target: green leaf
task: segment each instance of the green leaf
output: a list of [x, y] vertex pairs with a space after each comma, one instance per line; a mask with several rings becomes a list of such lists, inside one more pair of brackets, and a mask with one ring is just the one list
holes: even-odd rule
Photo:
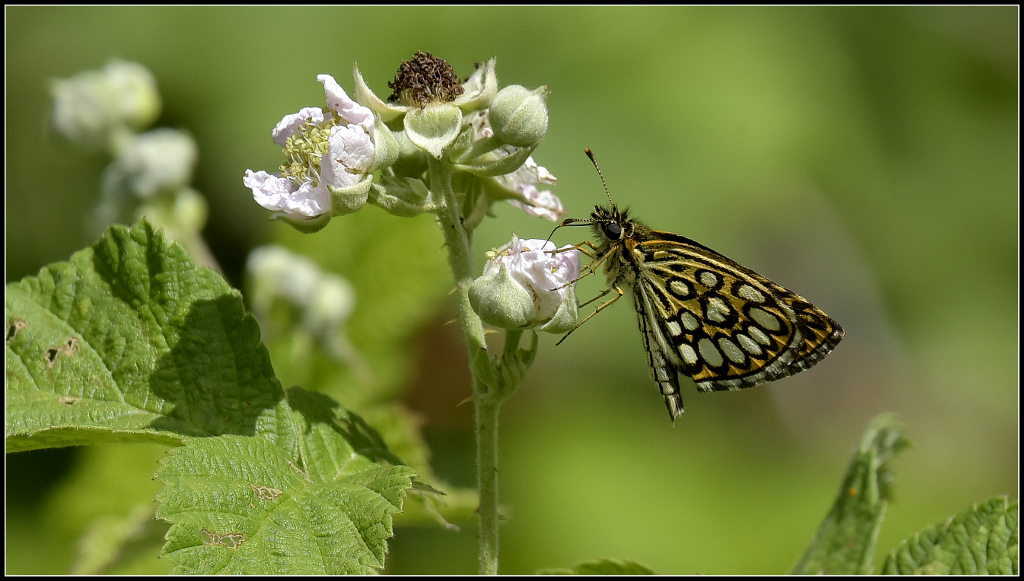
[[412, 488], [413, 468], [387, 463], [394, 458], [377, 433], [359, 418], [325, 396], [294, 387], [287, 393], [302, 435], [296, 455], [264, 438], [230, 436], [189, 439], [186, 446], [172, 450], [155, 476], [166, 484], [156, 499], [161, 503], [156, 515], [172, 523], [164, 553], [176, 566], [173, 573], [212, 574], [368, 574], [382, 570], [387, 549], [386, 540], [392, 536], [392, 515], [402, 510], [405, 494]]
[[244, 311], [241, 296], [209, 268], [196, 268], [180, 246], [168, 242], [163, 233], [144, 220], [131, 228], [114, 226], [93, 246], [73, 254], [70, 261], [48, 265], [37, 275], [6, 286], [6, 452], [92, 443], [154, 441], [175, 446], [185, 437], [227, 434], [294, 437], [295, 428], [278, 422], [290, 420], [280, 383], [276, 380], [255, 320]]
[[555, 568], [538, 570], [536, 574], [564, 575], [656, 575], [654, 571], [644, 565], [631, 561], [619, 561], [611, 559], [600, 559], [600, 560], [576, 564], [570, 569]]
[[891, 415], [885, 414], [874, 418], [865, 432], [850, 464], [832, 508], [819, 528], [813, 541], [794, 570], [794, 574], [871, 574], [874, 548], [890, 494], [890, 486], [893, 476], [889, 462], [910, 444], [904, 436], [903, 429]]
[[932, 525], [905, 541], [890, 553], [881, 571], [885, 574], [936, 574], [940, 575], [961, 574], [971, 575], [986, 574], [1019, 575], [1018, 535], [1018, 503], [1010, 504], [1006, 497], [997, 497], [969, 509], [944, 522]]

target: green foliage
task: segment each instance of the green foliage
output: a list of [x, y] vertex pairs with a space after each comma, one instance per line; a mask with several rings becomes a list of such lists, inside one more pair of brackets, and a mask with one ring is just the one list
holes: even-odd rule
[[285, 313], [264, 330], [264, 341], [270, 351], [277, 375], [285, 385], [299, 384], [342, 401], [380, 431], [389, 447], [420, 475], [420, 482], [447, 491], [447, 495], [415, 494], [400, 519], [403, 524], [439, 524], [450, 526], [445, 519], [465, 521], [478, 506], [474, 489], [454, 489], [438, 479], [429, 465], [430, 452], [420, 432], [420, 420], [395, 401], [409, 383], [409, 373], [416, 355], [408, 348], [414, 337], [436, 312], [436, 305], [453, 288], [442, 237], [432, 216], [398, 219], [372, 206], [339, 220], [312, 236], [281, 228], [277, 240], [291, 250], [315, 260], [322, 269], [342, 276], [354, 287], [356, 307], [345, 329], [353, 347], [356, 364], [342, 364], [323, 349], [305, 342], [295, 318]]
[[601, 559], [591, 562], [579, 563], [568, 569], [542, 569], [536, 574], [569, 575], [652, 575], [657, 574], [648, 567], [632, 561], [619, 561], [611, 559]]
[[886, 574], [935, 574], [939, 575], [962, 574], [970, 575], [987, 574], [1019, 575], [1018, 524], [1018, 502], [1010, 503], [1006, 497], [997, 497], [973, 507], [943, 522], [931, 526], [903, 542], [901, 546], [891, 552], [881, 571]]
[[817, 532], [814, 540], [795, 569], [793, 574], [870, 574], [873, 569], [874, 548], [890, 495], [890, 486], [893, 476], [889, 462], [910, 444], [903, 434], [903, 428], [889, 415], [883, 415], [874, 419], [863, 435], [845, 476], [832, 508]]
[[[814, 540], [795, 569], [793, 574], [873, 574], [874, 549], [889, 498], [893, 474], [890, 461], [910, 444], [891, 415], [885, 414], [875, 418], [865, 432], [851, 462], [832, 510], [820, 527]], [[910, 538], [890, 553], [882, 570], [886, 574], [1018, 574], [1018, 503], [1010, 504], [1006, 497], [998, 497], [969, 509], [944, 522], [929, 527]]]
[[[240, 296], [209, 268], [196, 269], [180, 246], [170, 243], [146, 221], [131, 228], [113, 226], [98, 243], [7, 288], [6, 395], [7, 451], [108, 442], [159, 442], [176, 446], [156, 475], [162, 483], [158, 516], [172, 523], [164, 550], [178, 572], [313, 573], [369, 573], [382, 569], [394, 513], [399, 512], [416, 473], [389, 450], [379, 432], [326, 396], [293, 387], [286, 396], [274, 374], [254, 320], [243, 309]], [[78, 570], [101, 571], [132, 539], [141, 519], [133, 512], [127, 519], [95, 523]]]
[[166, 485], [159, 495], [158, 516], [172, 523], [163, 553], [176, 564], [175, 573], [215, 574], [369, 574], [383, 568], [387, 538], [392, 537], [391, 516], [401, 510], [404, 493], [411, 487], [412, 468], [374, 463], [370, 457], [385, 450], [354, 449], [342, 430], [317, 422], [303, 440], [302, 464], [268, 439], [231, 436], [201, 439], [174, 450], [156, 474]]
[[131, 229], [115, 226], [93, 246], [74, 254], [69, 261], [46, 266], [39, 274], [8, 285], [5, 304], [6, 334], [6, 452], [95, 443], [152, 441], [179, 446], [185, 437], [224, 434], [272, 436], [288, 426], [278, 424], [283, 393], [260, 341], [257, 323], [244, 311], [240, 295], [212, 270], [194, 267], [184, 250], [176, 244], [168, 245], [162, 233], [144, 221]]

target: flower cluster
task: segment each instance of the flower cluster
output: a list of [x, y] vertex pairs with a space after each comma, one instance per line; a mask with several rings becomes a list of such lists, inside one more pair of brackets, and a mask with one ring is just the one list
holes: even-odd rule
[[441, 160], [453, 169], [460, 220], [469, 231], [488, 213], [493, 202], [507, 199], [530, 214], [556, 220], [564, 213], [560, 200], [549, 190], [539, 188], [556, 183], [554, 176], [532, 159], [531, 154], [544, 137], [547, 128], [546, 87], [531, 90], [515, 85], [498, 90], [494, 58], [482, 65], [463, 83], [445, 61], [427, 53], [417, 52], [413, 59], [403, 62], [395, 79], [387, 84], [394, 91], [386, 102], [375, 95], [355, 66], [353, 98], [329, 75], [318, 75], [326, 93], [326, 108], [308, 107], [284, 117], [271, 134], [287, 159], [276, 173], [247, 170], [243, 180], [259, 204], [302, 231], [311, 232], [324, 227], [332, 217], [355, 212], [369, 201], [396, 215], [407, 216], [439, 210], [438, 185], [430, 183], [429, 160]]
[[103, 173], [101, 198], [93, 209], [90, 229], [97, 233], [116, 222], [132, 222], [145, 217], [186, 248], [197, 262], [216, 268], [216, 263], [200, 235], [207, 220], [208, 206], [202, 195], [190, 186], [198, 157], [198, 149], [195, 141], [186, 131], [164, 127], [146, 130], [160, 115], [161, 101], [155, 78], [146, 67], [138, 63], [114, 60], [101, 69], [84, 71], [64, 79], [55, 79], [50, 83], [53, 102], [52, 122], [55, 129], [72, 143], [90, 150], [105, 152], [112, 159]]

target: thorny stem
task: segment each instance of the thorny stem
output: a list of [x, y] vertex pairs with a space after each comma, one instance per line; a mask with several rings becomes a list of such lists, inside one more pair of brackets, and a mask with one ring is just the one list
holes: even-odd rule
[[478, 574], [498, 574], [498, 480], [497, 463], [498, 441], [498, 413], [504, 397], [489, 389], [481, 376], [480, 368], [484, 367], [492, 378], [499, 374], [495, 364], [488, 356], [482, 322], [470, 304], [469, 289], [473, 280], [472, 259], [468, 233], [461, 222], [458, 202], [451, 184], [453, 169], [448, 162], [429, 158], [430, 187], [442, 202], [438, 215], [449, 253], [449, 261], [456, 282], [461, 325], [468, 344], [476, 414], [477, 466], [479, 497], [479, 543]]

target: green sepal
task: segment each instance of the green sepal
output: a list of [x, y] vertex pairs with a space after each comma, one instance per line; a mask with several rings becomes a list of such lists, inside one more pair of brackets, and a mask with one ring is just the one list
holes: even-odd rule
[[[530, 156], [537, 145], [526, 147], [519, 147], [511, 154], [498, 158], [488, 155], [484, 155], [469, 163], [459, 163], [454, 166], [457, 171], [461, 171], [484, 177], [494, 177], [508, 174], [513, 172], [523, 165]], [[517, 196], [511, 195], [507, 198], [512, 198]]]
[[378, 98], [365, 82], [358, 68], [358, 64], [353, 63], [353, 75], [355, 83], [354, 94], [354, 99], [359, 103], [369, 108], [378, 115], [381, 121], [387, 123], [397, 118], [407, 111], [409, 107], [397, 107], [387, 103]]
[[329, 213], [325, 213], [315, 217], [309, 218], [301, 218], [282, 212], [276, 212], [270, 216], [269, 220], [280, 220], [290, 225], [301, 232], [308, 234], [314, 233], [324, 228], [333, 216]]
[[560, 334], [565, 333], [572, 329], [577, 323], [578, 319], [578, 304], [573, 283], [567, 287], [566, 293], [556, 312], [550, 320], [539, 328], [539, 330], [551, 333]]
[[485, 109], [490, 106], [497, 93], [497, 80], [495, 71], [496, 57], [491, 57], [484, 66], [476, 70], [463, 85], [464, 93], [454, 102], [462, 111], [467, 112]]
[[458, 107], [450, 103], [432, 103], [421, 109], [415, 108], [409, 111], [404, 118], [404, 124], [407, 135], [411, 141], [436, 159], [441, 159], [444, 152], [455, 140], [460, 133], [462, 118], [462, 112]]
[[[370, 189], [368, 201], [394, 215], [404, 217], [411, 217], [426, 212], [432, 212], [438, 210], [432, 195], [420, 179], [406, 178], [401, 180], [391, 182], [386, 187], [379, 184], [373, 184]], [[408, 186], [402, 184], [406, 182]]]
[[401, 149], [400, 144], [392, 132], [382, 120], [379, 114], [375, 114], [374, 127], [375, 125], [375, 145], [376, 149], [373, 163], [366, 173], [371, 173], [383, 168], [393, 165], [398, 159]]
[[473, 281], [469, 291], [469, 298], [473, 308], [485, 323], [504, 329], [520, 329], [529, 325], [536, 314], [536, 308], [530, 293], [511, 277], [506, 266], [502, 264], [497, 271], [486, 272], [480, 277]]
[[367, 174], [359, 183], [349, 186], [339, 188], [328, 186], [331, 200], [331, 208], [330, 215], [337, 216], [349, 214], [356, 212], [365, 205], [373, 178], [372, 174]]

